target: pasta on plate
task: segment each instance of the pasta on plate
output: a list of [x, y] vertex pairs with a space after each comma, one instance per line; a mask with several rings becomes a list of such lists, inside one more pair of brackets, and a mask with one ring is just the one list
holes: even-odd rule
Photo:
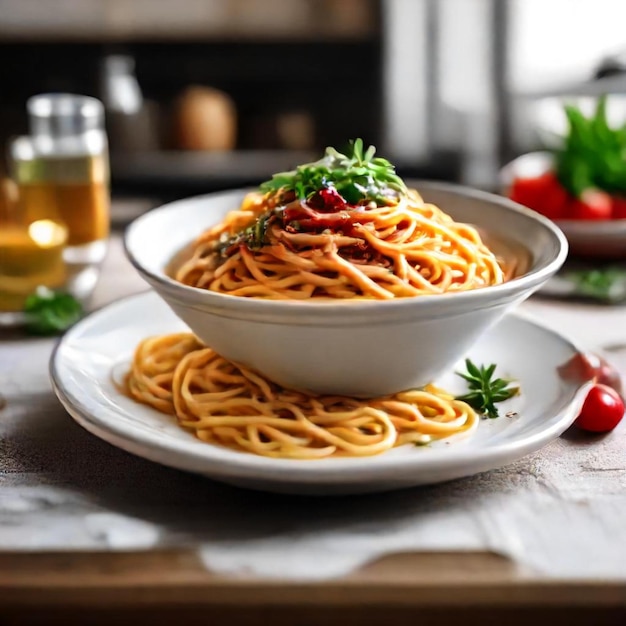
[[302, 459], [316, 459], [333, 456], [372, 456], [404, 444], [420, 444], [462, 433], [471, 433], [477, 426], [478, 416], [469, 405], [432, 386], [419, 390], [410, 390], [386, 397], [365, 400], [336, 396], [317, 396], [280, 387], [243, 366], [228, 361], [200, 343], [191, 333], [177, 333], [147, 338], [138, 345], [125, 382], [128, 395], [138, 401], [175, 417], [181, 426], [194, 432], [200, 440], [267, 457]]

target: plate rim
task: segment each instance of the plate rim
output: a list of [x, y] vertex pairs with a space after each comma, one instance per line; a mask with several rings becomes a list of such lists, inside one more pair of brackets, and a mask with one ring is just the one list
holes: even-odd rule
[[[377, 455], [377, 462], [372, 464], [371, 457], [328, 458], [313, 461], [294, 459], [274, 459], [231, 450], [197, 440], [188, 441], [165, 437], [110, 419], [110, 409], [103, 408], [109, 415], [108, 419], [93, 411], [69, 392], [58, 369], [61, 350], [75, 336], [112, 310], [126, 307], [129, 301], [138, 301], [152, 297], [167, 307], [154, 290], [148, 289], [115, 300], [93, 311], [67, 331], [54, 346], [49, 362], [49, 377], [55, 394], [63, 407], [81, 427], [103, 440], [130, 453], [164, 465], [217, 478], [253, 478], [258, 481], [277, 481], [284, 484], [308, 483], [329, 484], [344, 481], [382, 480], [397, 475], [399, 470], [439, 472], [469, 465], [473, 467], [465, 476], [508, 464], [542, 447], [559, 436], [573, 423], [579, 412], [592, 381], [581, 382], [567, 405], [549, 419], [553, 421], [548, 428], [487, 448], [468, 450], [464, 447], [445, 449], [445, 453], [429, 456], [393, 456]], [[558, 331], [516, 311], [512, 311], [505, 316], [549, 333], [568, 345], [573, 353], [586, 353], [576, 343]], [[167, 456], [165, 460], [156, 456]]]

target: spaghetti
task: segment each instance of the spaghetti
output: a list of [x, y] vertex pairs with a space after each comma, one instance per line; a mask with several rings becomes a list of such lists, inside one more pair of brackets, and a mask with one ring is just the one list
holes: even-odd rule
[[461, 433], [469, 433], [477, 426], [478, 416], [469, 405], [432, 386], [419, 390], [411, 390], [372, 400], [364, 400], [335, 396], [316, 396], [282, 388], [244, 367], [228, 361], [204, 346], [191, 334], [180, 333], [145, 339], [138, 345], [126, 381], [126, 392], [137, 401], [176, 417], [181, 426], [194, 432], [201, 440], [267, 457], [302, 459], [316, 459], [333, 456], [372, 456], [404, 444], [419, 444]]
[[[174, 278], [185, 284], [231, 295], [272, 299], [345, 298], [392, 299], [475, 289], [504, 282], [505, 274], [496, 257], [483, 242], [477, 230], [470, 225], [458, 223], [436, 206], [425, 202], [415, 190], [389, 198], [382, 207], [372, 202], [349, 207], [330, 187], [325, 200], [319, 193], [309, 200], [302, 200], [289, 193], [252, 193], [245, 198], [240, 209], [230, 212], [223, 221], [200, 236], [193, 246], [191, 257], [178, 268]], [[328, 204], [328, 196], [336, 202]]]

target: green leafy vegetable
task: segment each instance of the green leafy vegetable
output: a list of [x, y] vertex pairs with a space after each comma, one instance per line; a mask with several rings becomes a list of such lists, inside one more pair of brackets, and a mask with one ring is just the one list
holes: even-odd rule
[[220, 254], [225, 255], [230, 248], [242, 244], [246, 245], [251, 250], [258, 250], [264, 246], [267, 242], [266, 234], [268, 227], [274, 218], [276, 218], [280, 211], [273, 209], [263, 213], [249, 226], [237, 233], [220, 241], [215, 250]]
[[612, 194], [626, 194], [626, 125], [616, 129], [609, 126], [606, 114], [606, 97], [598, 99], [596, 110], [592, 116], [587, 117], [575, 106], [567, 105], [565, 109], [569, 130], [562, 145], [554, 153], [557, 176], [560, 182], [572, 195], [579, 197], [587, 188], [597, 188]]
[[273, 210], [261, 214], [253, 224], [245, 229], [238, 235], [241, 242], [245, 242], [249, 249], [253, 250], [260, 249], [266, 242], [267, 244], [266, 237], [267, 228], [273, 215], [275, 215]]
[[375, 156], [375, 146], [370, 146], [364, 153], [362, 139], [357, 139], [351, 142], [352, 152], [350, 156], [341, 153], [331, 147], [327, 148], [323, 158], [315, 162], [298, 166], [296, 170], [277, 174], [261, 185], [261, 191], [268, 192], [283, 190], [294, 192], [299, 199], [306, 199], [315, 193], [329, 186], [333, 186], [348, 203], [355, 204], [365, 200], [375, 202], [380, 205], [387, 204], [387, 198], [392, 194], [406, 194], [406, 187], [403, 181], [395, 172], [395, 168], [388, 160]]
[[52, 335], [64, 331], [80, 319], [83, 314], [83, 307], [71, 294], [50, 290], [46, 288], [39, 288], [35, 293], [30, 295], [25, 302], [24, 311], [26, 315], [26, 330], [32, 334], [43, 335]]
[[626, 296], [626, 269], [615, 267], [608, 267], [579, 270], [566, 272], [563, 277], [573, 282], [576, 288], [576, 294], [587, 297], [609, 302], [622, 301]]
[[493, 378], [496, 367], [494, 363], [487, 367], [475, 365], [470, 359], [465, 359], [467, 373], [456, 372], [459, 376], [466, 380], [470, 391], [464, 395], [457, 397], [457, 399], [465, 402], [476, 410], [490, 418], [496, 418], [499, 414], [495, 404], [506, 400], [519, 393], [519, 386], [511, 386], [511, 381], [499, 378]]

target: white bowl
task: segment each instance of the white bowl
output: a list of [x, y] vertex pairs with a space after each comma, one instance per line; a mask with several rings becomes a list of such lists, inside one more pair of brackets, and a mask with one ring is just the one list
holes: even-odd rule
[[410, 182], [429, 201], [435, 203], [459, 221], [471, 223], [499, 238], [503, 237], [527, 248], [531, 254], [530, 269], [521, 276], [504, 284], [471, 291], [386, 301], [275, 301], [231, 296], [183, 285], [167, 275], [166, 268], [173, 256], [203, 231], [239, 205], [247, 190], [228, 191], [170, 203], [138, 218], [126, 230], [125, 245], [129, 259], [144, 278], [201, 340], [226, 358], [246, 365], [285, 386], [319, 393], [342, 394], [365, 397], [383, 395], [426, 384], [435, 379], [464, 355], [480, 336], [509, 310], [542, 286], [561, 266], [567, 254], [567, 240], [553, 223], [532, 211], [499, 196], [446, 184]]
[[[568, 219], [561, 219], [555, 221], [568, 239], [570, 254], [588, 257], [617, 259], [626, 258], [626, 219], [592, 220]], [[551, 170], [553, 166], [553, 159], [551, 153], [544, 151], [536, 151], [521, 155], [503, 167], [500, 173], [500, 183], [504, 194], [515, 178], [539, 176]]]

